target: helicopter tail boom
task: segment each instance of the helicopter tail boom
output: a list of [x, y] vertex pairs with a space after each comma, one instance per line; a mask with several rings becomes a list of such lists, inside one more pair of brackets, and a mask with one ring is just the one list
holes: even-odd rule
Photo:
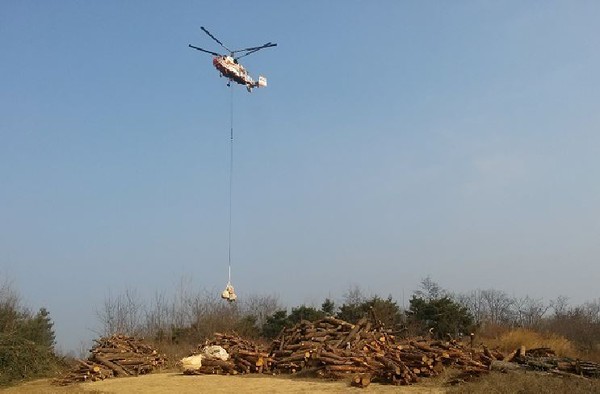
[[266, 87], [267, 85], [267, 81], [266, 77], [262, 76], [259, 76], [257, 86], [260, 87]]

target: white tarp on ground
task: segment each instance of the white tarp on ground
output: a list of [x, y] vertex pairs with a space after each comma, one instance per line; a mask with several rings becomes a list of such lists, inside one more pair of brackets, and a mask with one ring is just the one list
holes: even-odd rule
[[194, 371], [201, 367], [202, 365], [201, 361], [202, 361], [203, 356], [201, 355], [192, 355], [194, 356], [186, 357], [180, 360], [182, 370], [185, 372], [186, 371]]
[[212, 345], [214, 346], [207, 346], [202, 349], [202, 354], [207, 358], [215, 359], [219, 359], [225, 361], [229, 359], [229, 355], [225, 349], [220, 346]]
[[220, 346], [207, 346], [202, 349], [201, 354], [194, 355], [184, 358], [180, 360], [180, 364], [183, 371], [194, 371], [199, 369], [202, 365], [202, 359], [217, 359], [225, 361], [229, 359], [229, 355], [225, 349]]

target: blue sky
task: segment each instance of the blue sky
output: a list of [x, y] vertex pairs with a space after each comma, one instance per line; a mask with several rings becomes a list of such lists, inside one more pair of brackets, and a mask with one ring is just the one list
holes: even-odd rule
[[354, 283], [368, 292], [400, 298], [411, 293], [427, 274], [453, 292], [492, 287], [519, 296], [551, 298], [564, 294], [576, 303], [599, 297], [600, 213], [600, 114], [599, 2], [505, 1], [405, 1], [203, 2], [129, 1], [79, 2], [3, 1], [0, 10], [0, 274], [12, 280], [30, 307], [46, 306], [54, 318], [59, 344], [71, 349], [97, 326], [95, 312], [108, 294], [132, 287], [142, 294], [173, 288], [182, 277], [191, 278], [195, 287], [221, 290], [227, 279], [228, 170], [230, 92], [206, 55], [187, 48], [189, 43], [218, 52], [220, 48], [199, 29], [203, 25], [230, 47], [241, 48], [275, 41], [279, 45], [244, 58], [243, 63], [253, 76], [266, 75], [270, 86], [250, 94], [237, 85], [234, 90], [235, 163], [233, 201], [233, 282], [240, 295], [277, 293], [286, 304], [319, 303], [327, 296], [339, 297]]

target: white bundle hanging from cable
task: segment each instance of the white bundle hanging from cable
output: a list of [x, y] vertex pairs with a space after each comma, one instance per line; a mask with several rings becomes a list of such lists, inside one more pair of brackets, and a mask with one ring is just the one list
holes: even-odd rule
[[225, 289], [221, 294], [221, 297], [229, 302], [233, 302], [236, 301], [237, 297], [235, 293], [234, 287], [232, 286], [230, 282], [229, 281]]

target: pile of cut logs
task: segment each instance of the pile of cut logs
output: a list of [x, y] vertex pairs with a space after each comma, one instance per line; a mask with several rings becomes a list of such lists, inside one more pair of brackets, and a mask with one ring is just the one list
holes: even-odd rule
[[425, 340], [398, 340], [381, 326], [365, 318], [354, 324], [330, 317], [312, 323], [304, 321], [292, 328], [283, 331], [273, 343], [271, 350], [274, 360], [274, 371], [294, 373], [303, 370], [311, 370], [320, 376], [332, 378], [347, 377], [349, 373], [357, 375], [354, 380], [354, 384], [364, 386], [372, 381], [405, 385], [417, 382], [422, 377], [435, 376], [443, 370], [444, 366], [453, 365], [463, 370], [478, 371], [488, 371], [488, 365], [484, 353], [472, 352], [456, 342], [449, 342]]
[[202, 346], [221, 346], [232, 356], [228, 361], [206, 358], [202, 359], [202, 367], [188, 373], [232, 374], [243, 373], [296, 373], [301, 372], [327, 378], [345, 378], [355, 375], [356, 385], [364, 387], [372, 381], [397, 384], [410, 384], [418, 381], [420, 377], [435, 376], [448, 365], [454, 365], [463, 370], [483, 373], [489, 369], [489, 358], [482, 352], [473, 352], [454, 342], [415, 340], [398, 340], [380, 325], [366, 318], [360, 320], [356, 325], [331, 317], [327, 317], [315, 322], [303, 321], [291, 328], [283, 330], [271, 344], [270, 348], [244, 340], [236, 336], [217, 333], [213, 339]]
[[223, 347], [231, 356], [228, 361], [203, 359], [202, 366], [196, 373], [223, 374], [254, 373], [300, 373], [335, 379], [352, 378], [352, 384], [364, 388], [372, 382], [388, 383], [400, 385], [412, 384], [423, 378], [437, 375], [449, 366], [461, 371], [454, 383], [466, 381], [495, 369], [503, 370], [524, 368], [588, 376], [600, 376], [600, 364], [555, 357], [551, 349], [541, 348], [527, 350], [522, 347], [507, 355], [487, 347], [471, 348], [453, 340], [445, 341], [426, 339], [399, 339], [374, 319], [361, 319], [356, 325], [330, 316], [314, 322], [303, 321], [291, 328], [284, 329], [271, 344], [270, 348], [241, 339], [235, 335], [215, 334], [214, 339], [204, 345], [215, 345]]
[[140, 339], [122, 335], [114, 335], [94, 340], [95, 344], [90, 351], [90, 355], [87, 360], [77, 360], [77, 367], [64, 376], [55, 380], [55, 384], [64, 385], [80, 382], [102, 380], [113, 377], [134, 376], [148, 373], [165, 364], [166, 360], [162, 355], [158, 354], [157, 350]]
[[185, 370], [184, 374], [227, 374], [250, 373], [261, 373], [270, 371], [273, 364], [273, 360], [269, 355], [267, 346], [256, 343], [243, 339], [236, 335], [229, 334], [215, 333], [213, 340], [207, 341], [197, 349], [200, 351], [208, 346], [219, 346], [226, 350], [229, 355], [229, 359], [225, 361], [214, 357], [203, 357], [201, 363], [202, 365], [194, 370]]
[[[484, 350], [489, 357], [489, 369], [504, 372], [521, 369], [537, 371], [563, 376], [576, 376], [584, 378], [600, 378], [600, 364], [597, 363], [564, 357], [560, 357], [551, 349], [546, 347], [536, 348], [526, 350], [525, 345], [506, 355], [499, 352], [490, 353], [488, 349], [484, 347]], [[460, 384], [482, 374], [474, 372], [463, 371], [447, 383], [451, 384]]]
[[513, 361], [529, 369], [545, 371], [561, 375], [566, 374], [570, 374], [594, 378], [600, 378], [600, 364], [587, 361], [575, 360], [571, 358], [562, 357], [558, 357], [552, 349], [548, 348], [539, 348], [526, 350], [522, 347], [515, 352]]

